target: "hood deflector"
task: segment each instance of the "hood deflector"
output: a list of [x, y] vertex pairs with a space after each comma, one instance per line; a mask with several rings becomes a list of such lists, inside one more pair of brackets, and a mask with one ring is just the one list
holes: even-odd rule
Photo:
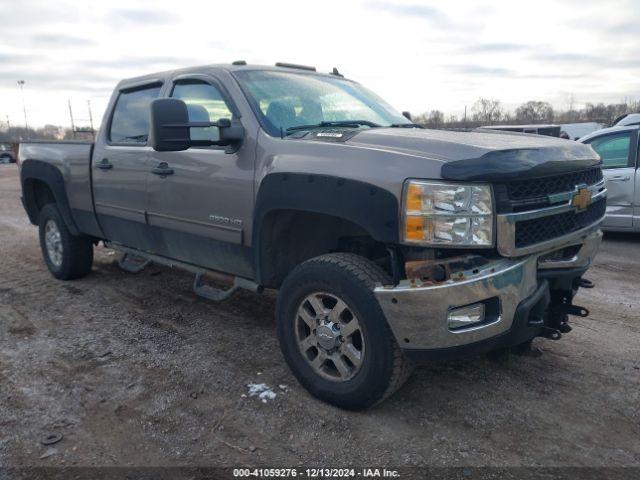
[[546, 147], [542, 149], [519, 149], [490, 151], [478, 158], [448, 162], [442, 165], [441, 173], [442, 179], [453, 180], [476, 181], [501, 181], [549, 176], [571, 172], [601, 165], [601, 161], [594, 153], [592, 158], [585, 158], [584, 151], [573, 148], [553, 147]]

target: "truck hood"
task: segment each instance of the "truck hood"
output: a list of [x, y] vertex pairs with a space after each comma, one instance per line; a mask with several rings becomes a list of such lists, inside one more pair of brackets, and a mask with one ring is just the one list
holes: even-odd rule
[[567, 140], [537, 135], [492, 131], [480, 131], [462, 132], [422, 129], [378, 128], [338, 137], [316, 137], [317, 133], [309, 135], [315, 140], [343, 141], [347, 145], [399, 154], [422, 157], [431, 161], [442, 162], [441, 173], [442, 179], [492, 181], [560, 174], [599, 165], [600, 159], [590, 146]]

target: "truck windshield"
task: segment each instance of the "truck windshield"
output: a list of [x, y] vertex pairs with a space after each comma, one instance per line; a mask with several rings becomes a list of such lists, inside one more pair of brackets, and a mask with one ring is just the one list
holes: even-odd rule
[[411, 124], [408, 120], [375, 94], [357, 83], [339, 78], [311, 74], [253, 70], [234, 72], [240, 82], [261, 119], [261, 123], [272, 136], [287, 134], [287, 130], [297, 130], [291, 127], [310, 125], [319, 125], [323, 122], [354, 123], [346, 126], [385, 126]]

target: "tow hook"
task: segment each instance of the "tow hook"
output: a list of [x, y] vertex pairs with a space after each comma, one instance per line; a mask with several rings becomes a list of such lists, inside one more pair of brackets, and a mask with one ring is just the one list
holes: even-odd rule
[[589, 314], [589, 310], [584, 307], [564, 303], [560, 303], [551, 308], [551, 326], [545, 326], [542, 333], [542, 336], [554, 340], [561, 339], [562, 335], [572, 331], [572, 327], [568, 324], [568, 315], [572, 315], [582, 317], [587, 317]]
[[543, 326], [542, 336], [543, 336], [548, 339], [555, 340], [560, 340], [562, 337], [562, 333], [557, 329], [550, 327], [545, 326], [544, 328]]
[[572, 331], [572, 327], [566, 321], [561, 323], [560, 324], [557, 329], [562, 333], [568, 333]]
[[589, 289], [594, 288], [594, 283], [588, 279], [580, 278], [579, 286], [582, 288]]
[[586, 317], [589, 315], [589, 311], [587, 308], [575, 305], [567, 304], [561, 304], [553, 306], [554, 313], [559, 313], [557, 314], [563, 315], [567, 314], [582, 317]]

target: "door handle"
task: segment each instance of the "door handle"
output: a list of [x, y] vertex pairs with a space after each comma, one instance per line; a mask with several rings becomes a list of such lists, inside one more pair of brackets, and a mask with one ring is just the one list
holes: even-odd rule
[[113, 164], [111, 164], [107, 158], [104, 158], [97, 164], [97, 168], [104, 170], [108, 170], [113, 168]]
[[170, 175], [174, 173], [174, 170], [168, 166], [169, 165], [165, 162], [161, 162], [158, 166], [152, 169], [151, 172], [157, 175], [163, 176]]
[[630, 176], [614, 176], [609, 179], [609, 181], [618, 182], [625, 182], [630, 180]]

